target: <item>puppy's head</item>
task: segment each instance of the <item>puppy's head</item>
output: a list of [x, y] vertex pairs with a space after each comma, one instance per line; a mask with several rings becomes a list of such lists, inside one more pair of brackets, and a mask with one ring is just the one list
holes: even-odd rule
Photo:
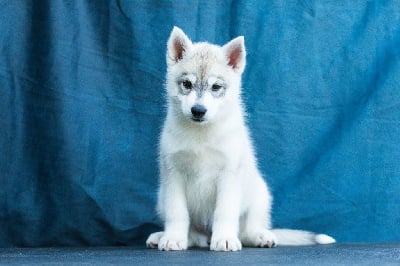
[[192, 43], [181, 29], [174, 27], [167, 44], [167, 87], [170, 103], [174, 109], [183, 119], [200, 125], [216, 121], [224, 118], [231, 113], [229, 105], [240, 104], [240, 92], [241, 74], [243, 73], [245, 65], [245, 52], [244, 39], [242, 36], [234, 39], [223, 46], [218, 46], [203, 42], [199, 43]]

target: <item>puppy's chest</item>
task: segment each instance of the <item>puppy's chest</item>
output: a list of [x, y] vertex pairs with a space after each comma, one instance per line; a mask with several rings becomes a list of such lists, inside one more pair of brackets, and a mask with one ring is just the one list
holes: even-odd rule
[[182, 174], [186, 179], [191, 180], [205, 181], [207, 180], [216, 178], [221, 171], [225, 168], [228, 162], [226, 157], [223, 153], [211, 148], [201, 148], [194, 150], [181, 150], [174, 153], [171, 158], [170, 162], [174, 168]]
[[201, 149], [203, 150], [189, 151], [180, 151], [173, 155], [173, 163], [176, 168], [181, 174], [182, 177], [185, 178], [185, 188], [188, 207], [192, 222], [193, 223], [200, 227], [206, 227], [210, 225], [215, 207], [217, 188], [218, 181], [221, 176], [221, 172], [226, 166], [226, 158], [220, 152], [210, 149]]

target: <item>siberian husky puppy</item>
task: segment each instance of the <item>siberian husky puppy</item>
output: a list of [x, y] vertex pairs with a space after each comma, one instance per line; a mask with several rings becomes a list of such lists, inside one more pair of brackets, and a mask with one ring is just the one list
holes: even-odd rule
[[271, 209], [272, 197], [265, 182], [258, 169], [255, 155], [246, 125], [241, 98], [241, 76], [245, 68], [246, 54], [243, 36], [237, 37], [221, 47], [204, 42], [192, 43], [180, 28], [174, 27], [167, 44], [167, 80], [168, 110], [160, 141], [160, 185], [158, 197], [158, 212], [164, 223], [164, 231], [151, 234], [146, 241], [147, 246], [164, 250], [184, 250], [191, 246], [207, 247], [215, 251], [234, 251], [241, 250], [242, 246], [263, 247], [273, 247], [277, 245], [297, 245], [326, 244], [336, 242], [330, 236], [297, 230], [281, 229], [271, 229]]

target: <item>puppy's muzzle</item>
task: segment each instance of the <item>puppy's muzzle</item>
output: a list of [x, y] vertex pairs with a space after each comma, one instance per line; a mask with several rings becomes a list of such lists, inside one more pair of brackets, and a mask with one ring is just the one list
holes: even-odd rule
[[192, 120], [199, 122], [203, 121], [204, 119], [205, 113], [206, 115], [207, 110], [204, 105], [195, 104], [191, 109], [192, 116]]

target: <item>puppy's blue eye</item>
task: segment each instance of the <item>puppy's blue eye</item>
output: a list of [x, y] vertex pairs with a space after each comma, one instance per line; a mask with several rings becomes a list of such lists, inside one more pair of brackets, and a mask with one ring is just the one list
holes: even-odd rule
[[218, 84], [214, 84], [213, 86], [212, 84], [212, 91], [216, 92], [220, 90], [222, 87], [222, 86]]
[[182, 86], [183, 85], [185, 89], [190, 90], [192, 89], [192, 83], [188, 80], [186, 80], [182, 82]]

